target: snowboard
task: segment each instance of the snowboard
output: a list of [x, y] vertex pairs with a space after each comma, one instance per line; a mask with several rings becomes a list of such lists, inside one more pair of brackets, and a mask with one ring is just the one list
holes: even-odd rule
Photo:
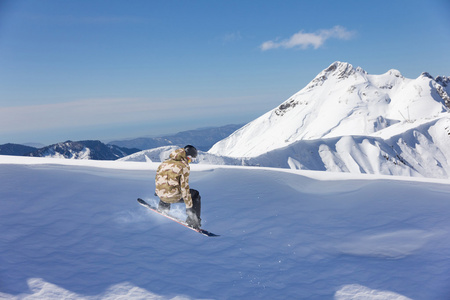
[[203, 229], [197, 229], [190, 226], [185, 222], [175, 217], [160, 211], [155, 207], [151, 205], [144, 200], [140, 198], [137, 199], [138, 203], [154, 212], [158, 213], [159, 214], [184, 226], [203, 235], [210, 237], [215, 237], [220, 236]]

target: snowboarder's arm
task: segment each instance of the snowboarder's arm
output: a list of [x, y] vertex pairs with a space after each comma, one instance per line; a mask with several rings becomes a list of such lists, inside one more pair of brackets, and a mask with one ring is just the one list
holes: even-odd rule
[[182, 173], [180, 177], [180, 187], [182, 195], [182, 197], [186, 205], [186, 208], [192, 208], [193, 204], [192, 198], [190, 193], [189, 180], [189, 175], [190, 171], [189, 167], [184, 167]]

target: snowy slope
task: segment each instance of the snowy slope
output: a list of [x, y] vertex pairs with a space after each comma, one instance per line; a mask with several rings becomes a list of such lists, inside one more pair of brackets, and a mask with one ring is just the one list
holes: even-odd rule
[[[313, 140], [302, 140], [294, 143], [284, 148], [277, 149], [253, 158], [244, 159], [246, 165], [257, 165], [262, 166], [325, 171], [392, 175], [437, 178], [450, 178], [450, 117], [443, 117], [429, 121], [400, 133], [396, 133], [396, 128], [390, 128], [394, 134], [385, 139], [376, 135], [370, 136], [346, 136], [333, 138]], [[402, 130], [407, 129], [404, 125]]]
[[122, 158], [118, 159], [118, 161], [127, 161], [148, 162], [160, 162], [165, 160], [169, 158], [170, 153], [174, 150], [179, 148], [179, 146], [162, 146], [164, 147], [160, 147], [152, 149], [140, 151], [138, 152]]
[[361, 68], [355, 68], [349, 63], [335, 62], [320, 73], [304, 88], [277, 107], [241, 128], [225, 139], [215, 144], [210, 150], [211, 154], [234, 157], [255, 157], [276, 149], [282, 148], [301, 140], [313, 140], [347, 136], [370, 136], [377, 132], [379, 137], [382, 131], [395, 124], [407, 126], [411, 123], [434, 119], [448, 112], [450, 90], [448, 77], [439, 77], [435, 79], [425, 72], [415, 80], [405, 78], [396, 70], [391, 70], [381, 75], [370, 75]]
[[[403, 177], [229, 166], [192, 165], [191, 186], [201, 191], [204, 227], [222, 236], [215, 238], [207, 238], [150, 212], [135, 202], [138, 196], [153, 202], [154, 176], [158, 163], [145, 162], [62, 160], [58, 159], [0, 156], [0, 299], [231, 299], [448, 299], [450, 295], [450, 221], [448, 217], [450, 206], [450, 185], [447, 180], [417, 179]], [[183, 215], [183, 206], [174, 207], [174, 214]]]
[[[167, 146], [146, 150], [144, 150], [122, 158], [116, 161], [131, 162], [161, 162], [168, 159], [171, 152], [180, 147], [176, 146]], [[247, 160], [220, 156], [207, 153], [208, 152], [198, 151], [198, 156], [193, 163], [205, 164], [222, 165], [248, 165]]]

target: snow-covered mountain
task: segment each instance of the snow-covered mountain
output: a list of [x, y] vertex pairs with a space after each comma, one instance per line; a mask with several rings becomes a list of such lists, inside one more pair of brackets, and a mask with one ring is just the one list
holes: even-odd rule
[[85, 141], [68, 141], [47, 146], [36, 150], [25, 156], [40, 157], [67, 158], [68, 159], [82, 159], [105, 160], [115, 160], [139, 151], [138, 149], [131, 149], [119, 147], [115, 145], [108, 145], [96, 140], [89, 140]]
[[228, 137], [214, 145], [209, 153], [235, 157], [253, 157], [284, 147], [301, 140], [314, 140], [345, 136], [371, 136], [375, 134], [383, 136], [379, 133], [395, 124], [406, 124], [428, 120], [440, 116], [448, 111], [450, 89], [448, 84], [450, 79], [446, 77], [439, 77], [435, 80], [429, 74], [424, 73], [415, 80], [404, 78], [399, 71], [391, 70], [382, 75], [370, 75], [361, 68], [355, 68], [349, 63], [335, 62], [323, 71], [304, 88], [277, 107], [238, 130]]
[[423, 73], [416, 79], [406, 79], [395, 69], [381, 75], [370, 75], [359, 67], [355, 68], [349, 63], [335, 62], [323, 71], [304, 88], [277, 107], [251, 122], [216, 144], [207, 152], [212, 155], [233, 157], [252, 165], [298, 168], [302, 169], [419, 176], [448, 178], [450, 174], [450, 117], [448, 113], [450, 105], [450, 78], [440, 76], [435, 79], [427, 73]]

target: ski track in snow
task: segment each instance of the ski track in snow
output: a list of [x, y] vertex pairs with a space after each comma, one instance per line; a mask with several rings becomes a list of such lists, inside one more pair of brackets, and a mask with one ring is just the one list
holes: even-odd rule
[[[137, 204], [137, 197], [156, 203], [153, 193], [156, 163], [84, 162], [30, 158], [15, 158], [2, 156], [0, 162], [0, 299], [334, 299], [448, 299], [450, 295], [450, 222], [448, 215], [450, 204], [450, 186], [447, 181], [333, 173], [257, 168], [192, 165], [191, 187], [199, 190], [202, 197], [202, 216], [204, 228], [222, 236], [215, 238], [207, 238], [153, 213]], [[174, 205], [174, 215], [185, 217], [183, 205]]]

